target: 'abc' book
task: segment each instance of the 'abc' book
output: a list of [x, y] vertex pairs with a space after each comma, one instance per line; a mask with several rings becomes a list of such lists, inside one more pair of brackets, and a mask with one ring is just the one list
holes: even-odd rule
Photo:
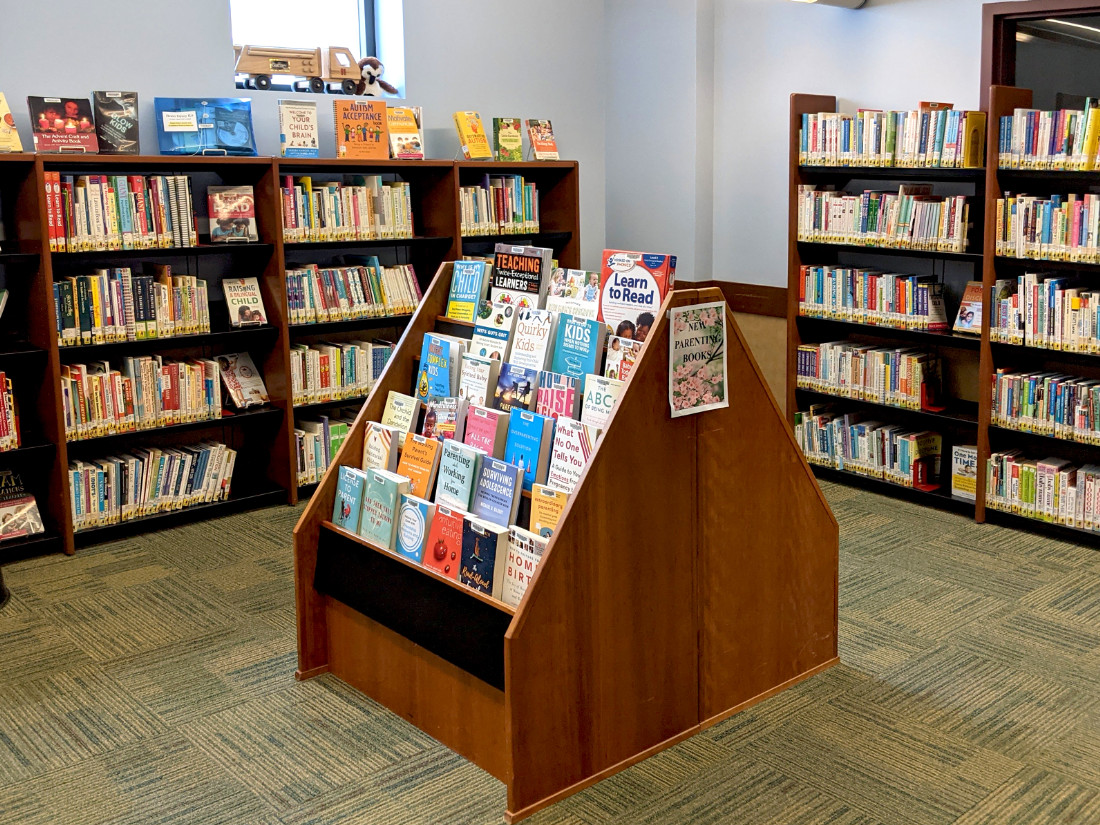
[[607, 334], [607, 327], [599, 321], [564, 315], [559, 316], [552, 361], [552, 372], [578, 379], [590, 373], [599, 373], [604, 351], [604, 344]]
[[222, 285], [226, 300], [226, 304], [230, 322], [233, 327], [260, 325], [266, 323], [266, 315], [257, 277], [247, 278], [222, 278]]
[[539, 308], [544, 305], [548, 287], [553, 251], [547, 248], [496, 244], [490, 282], [490, 301], [510, 304], [518, 308]]
[[596, 375], [589, 375], [585, 377], [584, 393], [582, 401], [581, 422], [597, 430], [605, 429], [625, 382]]
[[503, 583], [502, 568], [507, 552], [509, 531], [507, 527], [483, 521], [476, 518], [467, 517], [464, 523], [459, 581], [463, 584], [500, 600]]
[[381, 469], [394, 472], [397, 466], [401, 447], [408, 430], [376, 422], [368, 422], [365, 429], [362, 465], [363, 470], [374, 469]]
[[484, 451], [488, 455], [501, 460], [504, 456], [509, 418], [508, 413], [495, 409], [471, 405], [468, 410], [463, 442]]
[[496, 409], [509, 412], [514, 408], [533, 410], [536, 397], [538, 376], [538, 371], [505, 362], [501, 366], [492, 406]]
[[457, 507], [464, 510], [469, 510], [474, 488], [485, 452], [481, 449], [449, 440], [442, 448], [435, 498], [436, 503], [449, 507]]
[[569, 494], [562, 490], [546, 485], [535, 484], [532, 489], [529, 530], [534, 533], [545, 538], [549, 538], [557, 528], [569, 498]]
[[542, 415], [557, 418], [563, 416], [567, 418], [578, 418], [580, 410], [581, 394], [578, 379], [548, 371], [540, 372], [535, 411]]
[[369, 541], [387, 550], [394, 549], [397, 510], [401, 496], [409, 491], [409, 482], [407, 478], [384, 470], [371, 470], [366, 472], [367, 482], [364, 490], [362, 511], [359, 526], [359, 534]]
[[479, 358], [500, 361], [508, 360], [516, 320], [517, 310], [511, 304], [483, 300], [479, 305], [473, 334], [469, 346], [469, 353]]
[[504, 571], [501, 601], [516, 608], [525, 592], [546, 549], [548, 539], [513, 525], [509, 529], [509, 542], [507, 558]]
[[400, 500], [396, 532], [396, 542], [395, 551], [400, 555], [417, 563], [422, 563], [425, 544], [436, 509], [435, 503], [405, 493]]
[[458, 580], [461, 555], [464, 520], [467, 514], [459, 509], [437, 505], [434, 517], [430, 526], [422, 558], [422, 565], [454, 580]]
[[474, 322], [480, 302], [486, 297], [488, 289], [488, 278], [486, 262], [477, 260], [457, 260], [453, 262], [452, 277], [446, 312], [446, 317], [460, 321]]
[[362, 508], [363, 496], [367, 480], [367, 475], [361, 471], [351, 467], [341, 466], [339, 473], [339, 477], [335, 496], [332, 520], [335, 525], [354, 533], [358, 533], [359, 521]]
[[334, 101], [334, 125], [336, 140], [337, 157], [376, 160], [388, 160], [390, 155], [386, 105], [384, 100], [359, 97]]
[[440, 442], [435, 439], [408, 432], [405, 437], [396, 473], [409, 479], [409, 493], [423, 498], [429, 498], [433, 489], [439, 462]]
[[569, 418], [558, 418], [554, 433], [553, 444], [548, 472], [546, 478], [547, 484], [570, 493], [574, 491], [582, 473], [591, 457], [596, 434], [591, 428], [580, 422]]
[[515, 522], [521, 491], [521, 472], [519, 468], [507, 462], [487, 457], [483, 460], [476, 483], [471, 507], [471, 511], [475, 516], [505, 527]]
[[616, 336], [625, 336], [644, 341], [664, 298], [673, 287], [675, 280], [676, 257], [671, 255], [611, 250], [604, 250], [601, 277], [600, 317]]
[[524, 490], [530, 490], [533, 484], [546, 482], [551, 449], [554, 438], [554, 419], [527, 410], [513, 409], [510, 414], [509, 428], [505, 451], [505, 460], [519, 467], [523, 474], [522, 486]]

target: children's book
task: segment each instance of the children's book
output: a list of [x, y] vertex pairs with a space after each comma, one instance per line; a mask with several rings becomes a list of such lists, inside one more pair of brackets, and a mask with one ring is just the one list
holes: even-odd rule
[[408, 431], [401, 428], [376, 422], [368, 422], [365, 429], [362, 465], [363, 470], [376, 469], [383, 469], [392, 472], [396, 471], [400, 453], [400, 447]]
[[535, 484], [532, 488], [529, 530], [534, 533], [545, 538], [549, 538], [557, 528], [569, 498], [569, 494], [562, 490], [546, 485]]
[[449, 507], [457, 507], [464, 510], [469, 510], [474, 488], [483, 458], [486, 454], [483, 450], [453, 441], [449, 441], [442, 447], [435, 497], [436, 503]]
[[222, 278], [222, 285], [226, 300], [226, 306], [230, 322], [233, 327], [240, 327], [266, 324], [266, 315], [257, 277], [239, 278], [227, 278]]
[[453, 114], [453, 118], [456, 130], [464, 157], [468, 160], [486, 159], [491, 160], [493, 156], [491, 148], [479, 113], [475, 111], [458, 111]]
[[280, 99], [278, 105], [280, 140], [280, 156], [289, 158], [319, 157], [319, 150], [317, 105], [315, 101]]
[[404, 440], [396, 473], [409, 479], [409, 493], [423, 498], [430, 498], [435, 482], [438, 469], [441, 444], [435, 439], [412, 433], [407, 433]]
[[514, 408], [510, 414], [508, 435], [505, 450], [505, 461], [520, 468], [522, 475], [522, 486], [524, 490], [530, 490], [533, 484], [546, 482], [550, 459], [551, 447], [555, 440], [554, 432], [555, 420], [530, 411]]
[[354, 533], [358, 532], [359, 523], [367, 477], [365, 473], [352, 467], [340, 466], [338, 483], [335, 496], [332, 520], [335, 525]]
[[597, 375], [587, 375], [585, 379], [581, 415], [581, 422], [597, 430], [601, 431], [605, 428], [624, 385], [622, 381]]
[[468, 409], [463, 443], [481, 450], [490, 456], [501, 460], [504, 456], [509, 420], [509, 413], [494, 409], [471, 405]]
[[507, 462], [486, 456], [482, 462], [476, 483], [471, 506], [471, 513], [480, 518], [505, 527], [515, 522], [522, 488], [521, 472], [518, 467]]
[[396, 516], [401, 496], [409, 492], [409, 480], [405, 477], [382, 470], [371, 470], [366, 472], [367, 479], [363, 497], [363, 505], [359, 527], [359, 534], [376, 545], [388, 550], [393, 549], [395, 544]]
[[418, 399], [391, 390], [388, 395], [381, 423], [398, 429], [406, 433], [416, 431], [422, 405]]
[[502, 569], [506, 558], [509, 534], [507, 526], [502, 526], [469, 516], [464, 520], [459, 581], [465, 585], [499, 600], [503, 586]]
[[535, 411], [542, 415], [557, 418], [563, 416], [567, 418], [578, 418], [580, 410], [581, 396], [579, 379], [549, 371], [544, 371], [539, 373], [539, 379]]
[[553, 349], [556, 320], [555, 314], [549, 310], [529, 309], [520, 309], [517, 313], [516, 327], [508, 359], [510, 363], [538, 371], [546, 370]]
[[493, 408], [509, 413], [514, 408], [532, 410], [535, 403], [539, 371], [505, 362], [502, 363], [492, 404]]
[[454, 580], [458, 579], [462, 548], [463, 526], [467, 513], [460, 509], [452, 508], [437, 504], [435, 513], [428, 532], [421, 563], [426, 567]]
[[376, 160], [385, 160], [390, 158], [386, 104], [384, 100], [367, 97], [356, 97], [348, 99], [333, 100], [337, 157]]
[[559, 160], [559, 154], [552, 125], [549, 120], [529, 119], [526, 122], [533, 155], [536, 160]]
[[417, 563], [422, 563], [425, 544], [429, 533], [436, 508], [435, 504], [413, 495], [402, 494], [400, 501], [396, 530], [396, 540], [395, 551], [401, 556]]
[[509, 356], [517, 313], [515, 307], [507, 303], [482, 300], [479, 305], [473, 334], [470, 341], [469, 354], [479, 358], [500, 361], [505, 361]]
[[553, 372], [580, 380], [589, 373], [599, 373], [604, 353], [604, 344], [607, 334], [607, 326], [601, 322], [562, 314], [558, 319], [551, 368]]
[[207, 187], [208, 218], [207, 229], [212, 243], [255, 242], [259, 240], [253, 187], [249, 185]]
[[138, 93], [123, 91], [93, 91], [94, 118], [99, 151], [105, 154], [140, 154], [138, 110]]
[[559, 267], [552, 270], [545, 307], [556, 313], [565, 313], [576, 317], [597, 320], [599, 312], [600, 273], [574, 269], [564, 269]]
[[494, 259], [490, 280], [490, 301], [510, 304], [518, 309], [529, 308], [540, 308], [544, 306], [548, 289], [553, 251], [548, 248], [529, 246], [514, 246], [506, 244], [496, 244]]
[[34, 97], [28, 96], [28, 104], [35, 151], [41, 153], [81, 150], [85, 153], [97, 153], [99, 148], [91, 105], [88, 98]]
[[559, 417], [556, 422], [546, 484], [569, 493], [574, 491], [582, 473], [591, 457], [596, 436], [596, 432], [586, 425], [573, 419]]
[[494, 139], [493, 143], [498, 161], [511, 162], [521, 162], [523, 159], [521, 122], [520, 118], [511, 118], [493, 117]]
[[517, 607], [527, 589], [548, 544], [549, 539], [512, 524], [509, 529], [509, 541], [507, 558], [503, 573], [503, 583], [500, 599], [506, 604]]
[[484, 261], [470, 260], [458, 260], [453, 262], [452, 277], [446, 312], [446, 316], [454, 320], [473, 322], [479, 306], [486, 296], [488, 289], [487, 265]]
[[460, 372], [459, 397], [463, 399], [470, 405], [486, 406], [487, 401], [491, 400], [497, 384], [501, 362], [500, 360], [483, 358], [471, 355], [463, 356]]
[[10, 107], [3, 93], [0, 93], [0, 152], [22, 152], [23, 148]]
[[395, 159], [410, 160], [422, 160], [424, 156], [424, 145], [420, 122], [419, 107], [403, 107], [387, 106], [387, 121], [390, 146], [390, 156]]
[[601, 277], [600, 317], [611, 330], [611, 334], [644, 341], [654, 322], [662, 302], [675, 283], [676, 256], [669, 255], [612, 250], [604, 250]]

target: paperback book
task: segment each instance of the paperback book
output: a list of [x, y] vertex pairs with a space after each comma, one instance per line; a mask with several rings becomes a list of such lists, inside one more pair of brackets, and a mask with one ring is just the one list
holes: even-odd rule
[[357, 534], [363, 502], [363, 496], [367, 481], [367, 475], [361, 471], [351, 467], [341, 466], [334, 502], [332, 521], [337, 526]]
[[227, 311], [230, 322], [233, 327], [242, 327], [266, 324], [266, 315], [257, 277], [247, 278], [222, 278], [222, 285], [226, 300]]
[[589, 375], [585, 377], [581, 414], [581, 422], [600, 432], [605, 428], [624, 385], [621, 381], [597, 375]]
[[504, 569], [501, 602], [517, 608], [526, 591], [548, 544], [548, 539], [513, 524], [509, 529], [509, 539], [507, 559]]
[[479, 358], [500, 361], [505, 361], [509, 356], [517, 313], [516, 309], [510, 304], [502, 302], [493, 302], [482, 300], [478, 309], [474, 330], [469, 347], [470, 354]]
[[17, 130], [15, 121], [5, 96], [0, 91], [0, 153], [23, 152], [23, 147]]
[[416, 383], [416, 398], [422, 402], [426, 402], [431, 398], [456, 396], [458, 392], [460, 371], [464, 342], [450, 337], [432, 333], [424, 333], [422, 341], [419, 368], [419, 376]]
[[409, 493], [424, 498], [429, 498], [434, 488], [439, 464], [440, 442], [433, 438], [429, 438], [413, 433], [407, 433], [403, 443], [396, 473], [409, 480]]
[[502, 363], [492, 404], [493, 408], [509, 413], [514, 408], [533, 410], [535, 402], [539, 372], [534, 370], [505, 362]]
[[384, 549], [391, 550], [395, 547], [396, 520], [400, 497], [409, 492], [409, 479], [400, 475], [381, 470], [366, 471], [367, 479], [363, 496], [363, 506], [360, 518], [359, 534], [369, 541]]
[[642, 349], [642, 342], [617, 336], [609, 336], [606, 351], [604, 371], [605, 377], [614, 378], [625, 381], [629, 375]]
[[553, 348], [556, 316], [550, 310], [528, 309], [520, 309], [516, 314], [516, 325], [511, 348], [508, 358], [510, 363], [537, 371], [541, 371], [547, 368], [550, 354]]
[[967, 283], [961, 300], [960, 305], [953, 328], [953, 331], [971, 334], [980, 335], [982, 324], [982, 285], [980, 281], [972, 281]]
[[493, 121], [494, 139], [493, 143], [495, 148], [498, 161], [507, 162], [519, 162], [523, 161], [521, 122], [520, 118], [508, 118], [494, 117]]
[[436, 504], [414, 495], [403, 494], [400, 499], [397, 523], [395, 553], [413, 562], [422, 563], [425, 545], [435, 513]]
[[208, 220], [207, 227], [211, 243], [255, 242], [259, 241], [256, 213], [255, 195], [251, 185], [240, 185], [238, 186], [209, 186], [207, 190]]
[[675, 283], [676, 257], [671, 255], [611, 250], [604, 250], [601, 277], [600, 318], [612, 330], [612, 334], [644, 341], [647, 336], [662, 302]]
[[8, 540], [22, 536], [43, 533], [45, 529], [35, 498], [28, 493], [21, 476], [11, 470], [0, 470], [0, 541]]
[[453, 114], [453, 118], [460, 145], [465, 159], [470, 160], [491, 160], [493, 156], [491, 148], [479, 113], [475, 111], [458, 111]]
[[510, 304], [518, 309], [531, 308], [541, 308], [545, 302], [551, 269], [552, 249], [529, 246], [514, 246], [496, 243], [494, 260], [490, 281], [490, 301]]
[[502, 459], [504, 455], [509, 421], [509, 413], [480, 406], [469, 406], [463, 443], [476, 448], [497, 459]]
[[422, 405], [418, 399], [391, 390], [388, 395], [381, 422], [382, 424], [396, 428], [405, 433], [416, 431]]
[[261, 375], [248, 352], [217, 355], [215, 359], [218, 365], [223, 383], [235, 407], [241, 409], [268, 403], [269, 397]]
[[532, 488], [529, 528], [531, 532], [544, 538], [549, 538], [557, 528], [568, 501], [569, 494], [564, 491], [548, 485], [535, 484]]
[[559, 267], [552, 270], [545, 308], [559, 314], [568, 314], [576, 317], [597, 320], [599, 315], [600, 273], [574, 269], [564, 269]]
[[596, 434], [590, 427], [578, 421], [568, 418], [558, 418], [553, 437], [553, 442], [546, 482], [550, 486], [572, 494], [581, 476], [591, 457]]
[[365, 429], [362, 465], [363, 470], [376, 469], [383, 469], [392, 472], [396, 471], [400, 453], [400, 447], [408, 431], [400, 428], [376, 422], [368, 422]]
[[550, 367], [553, 372], [576, 379], [583, 379], [585, 375], [601, 372], [607, 329], [606, 325], [599, 321], [563, 315], [558, 318], [555, 343]]
[[426, 402], [423, 424], [421, 430], [422, 435], [442, 441], [457, 440], [461, 442], [463, 436], [467, 411], [467, 401], [460, 397], [448, 397], [442, 398], [432, 397]]
[[460, 574], [459, 579], [460, 583], [500, 600], [503, 584], [502, 567], [507, 552], [508, 542], [508, 527], [489, 523], [476, 518], [468, 517], [464, 520]]
[[522, 474], [522, 489], [530, 491], [534, 483], [545, 483], [550, 462], [551, 448], [555, 441], [555, 419], [526, 410], [513, 409], [510, 414], [508, 434], [505, 450], [505, 461], [518, 467]]
[[478, 517], [504, 527], [515, 522], [522, 488], [521, 470], [515, 465], [487, 456], [482, 462], [475, 486], [471, 507], [471, 513]]
[[463, 399], [470, 405], [486, 406], [487, 401], [491, 401], [498, 380], [501, 361], [496, 359], [491, 360], [467, 354], [462, 360], [460, 372], [459, 397]]
[[422, 558], [422, 565], [442, 575], [457, 581], [461, 559], [463, 525], [467, 514], [462, 510], [437, 504], [435, 514], [429, 528]]
[[93, 91], [94, 118], [99, 151], [104, 154], [140, 154], [138, 110], [138, 93], [122, 91]]
[[423, 136], [421, 131], [419, 107], [392, 107], [387, 107], [387, 123], [390, 146], [390, 154], [392, 158], [404, 160], [424, 160]]
[[278, 104], [280, 139], [280, 156], [290, 158], [319, 157], [317, 102], [313, 101], [279, 99]]
[[577, 418], [580, 412], [581, 394], [579, 386], [579, 379], [545, 370], [539, 374], [535, 412], [556, 419], [560, 417]]
[[35, 151], [41, 153], [76, 151], [87, 153], [97, 153], [99, 148], [91, 105], [88, 98], [34, 97], [29, 95], [28, 102]]
[[556, 140], [551, 122], [547, 120], [535, 119], [530, 119], [526, 121], [529, 139], [533, 155], [536, 160], [559, 160], [559, 155]]
[[487, 265], [485, 261], [467, 260], [458, 260], [453, 262], [452, 277], [446, 312], [446, 316], [454, 320], [473, 322], [480, 306], [488, 291]]
[[463, 510], [469, 510], [475, 485], [485, 453], [483, 450], [454, 441], [450, 441], [443, 445], [435, 497], [436, 503], [449, 507], [456, 507]]
[[385, 100], [365, 97], [334, 100], [334, 123], [337, 157], [373, 160], [389, 160], [390, 153], [387, 132], [387, 114]]

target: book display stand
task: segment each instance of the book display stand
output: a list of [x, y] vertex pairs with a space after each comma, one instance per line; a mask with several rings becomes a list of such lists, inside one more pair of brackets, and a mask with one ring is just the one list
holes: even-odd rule
[[330, 671], [507, 784], [509, 823], [519, 820], [837, 662], [837, 593], [838, 527], [728, 309], [727, 316], [729, 385], [733, 390], [730, 408], [674, 419], [669, 414], [669, 307], [721, 300], [718, 289], [672, 291], [523, 598], [515, 609], [398, 557], [331, 524], [339, 465], [360, 466], [366, 423], [381, 419], [388, 391], [409, 392], [424, 335], [443, 321], [452, 265], [444, 262], [295, 530], [294, 546], [300, 680]]

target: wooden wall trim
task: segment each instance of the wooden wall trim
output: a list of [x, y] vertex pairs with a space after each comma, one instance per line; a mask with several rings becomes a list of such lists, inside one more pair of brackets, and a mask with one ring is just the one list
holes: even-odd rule
[[720, 289], [732, 312], [785, 318], [787, 311], [787, 288], [726, 281], [708, 280], [699, 282], [683, 283], [679, 285], [683, 288], [701, 288], [714, 287]]

